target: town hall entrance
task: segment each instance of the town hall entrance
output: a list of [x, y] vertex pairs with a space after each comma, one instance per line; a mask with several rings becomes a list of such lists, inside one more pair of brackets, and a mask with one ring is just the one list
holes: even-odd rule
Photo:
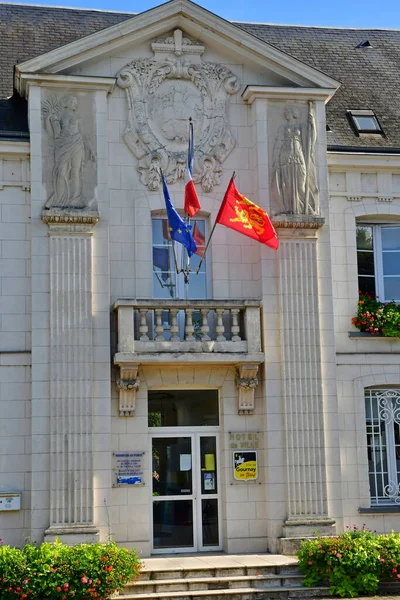
[[[219, 454], [218, 413], [218, 394], [216, 390], [159, 390], [149, 392], [149, 422], [151, 434], [151, 454], [152, 490], [151, 516], [152, 522], [152, 553], [211, 551], [222, 549], [220, 522], [220, 489], [218, 459]], [[167, 426], [172, 417], [175, 422], [186, 422], [183, 426]], [[199, 419], [203, 421], [204, 425], [199, 424]]]

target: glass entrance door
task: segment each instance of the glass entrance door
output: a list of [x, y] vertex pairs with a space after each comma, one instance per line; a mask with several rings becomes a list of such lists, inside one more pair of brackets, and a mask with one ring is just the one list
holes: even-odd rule
[[153, 489], [152, 493], [153, 501], [153, 542], [154, 550], [169, 548], [194, 549], [194, 530], [193, 526], [194, 514], [193, 506], [194, 502], [192, 453], [193, 445], [192, 437], [153, 437], [152, 442], [152, 472]]
[[208, 435], [198, 434], [196, 441], [199, 452], [199, 469], [198, 474], [200, 475], [198, 499], [197, 506], [200, 529], [199, 535], [201, 545], [199, 550], [221, 549], [218, 513], [219, 515], [219, 507], [217, 461], [217, 439], [215, 435]]
[[219, 505], [217, 459], [217, 435], [211, 434], [196, 433], [189, 435], [153, 435], [152, 440], [152, 509], [153, 531], [153, 553], [216, 550], [221, 548], [219, 520]]

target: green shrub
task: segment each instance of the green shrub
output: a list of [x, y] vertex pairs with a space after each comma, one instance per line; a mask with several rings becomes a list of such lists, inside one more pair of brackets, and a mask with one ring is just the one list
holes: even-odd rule
[[29, 600], [33, 599], [48, 600], [86, 599], [93, 598], [103, 600], [122, 588], [127, 582], [136, 580], [140, 574], [141, 564], [136, 553], [117, 546], [114, 542], [68, 546], [57, 541], [53, 544], [45, 543], [38, 546], [28, 543], [20, 550], [6, 546], [0, 546], [0, 600]]
[[329, 582], [329, 594], [345, 597], [354, 597], [364, 594], [375, 594], [381, 580], [400, 580], [400, 534], [379, 535], [365, 528], [359, 529], [355, 527], [336, 537], [326, 538], [320, 538], [302, 543], [301, 548], [298, 554], [300, 571], [305, 575], [303, 584], [307, 586], [315, 586], [325, 582]]

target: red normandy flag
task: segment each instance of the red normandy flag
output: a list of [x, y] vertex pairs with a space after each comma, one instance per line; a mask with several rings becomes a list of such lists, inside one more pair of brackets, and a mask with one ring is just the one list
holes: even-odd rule
[[277, 250], [279, 245], [279, 241], [275, 230], [270, 220], [268, 215], [265, 211], [242, 195], [237, 189], [234, 182], [234, 178], [232, 176], [216, 219], [216, 222], [241, 233], [275, 250]]

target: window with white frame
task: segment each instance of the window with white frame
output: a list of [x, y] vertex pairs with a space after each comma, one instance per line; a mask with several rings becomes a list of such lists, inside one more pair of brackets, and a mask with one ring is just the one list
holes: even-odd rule
[[387, 505], [400, 504], [400, 387], [396, 389], [365, 389], [366, 424], [369, 478], [371, 505]]
[[400, 303], [400, 225], [382, 224], [370, 224], [358, 223], [357, 228], [357, 252], [358, 274], [358, 284], [360, 292], [367, 292], [374, 296], [378, 296], [381, 301], [386, 302], [393, 300]]
[[[153, 297], [162, 299], [185, 298], [185, 287], [183, 274], [176, 275], [174, 254], [172, 243], [169, 233], [168, 221], [165, 217], [152, 218], [153, 275]], [[198, 274], [190, 273], [188, 299], [207, 299], [207, 276], [206, 269], [207, 261], [205, 258]], [[197, 270], [204, 250], [206, 224], [204, 219], [191, 220], [192, 231], [197, 247], [197, 252], [190, 258], [190, 266], [191, 270]], [[175, 247], [178, 267], [182, 265], [182, 260], [186, 260], [186, 253], [182, 244], [176, 242]]]

